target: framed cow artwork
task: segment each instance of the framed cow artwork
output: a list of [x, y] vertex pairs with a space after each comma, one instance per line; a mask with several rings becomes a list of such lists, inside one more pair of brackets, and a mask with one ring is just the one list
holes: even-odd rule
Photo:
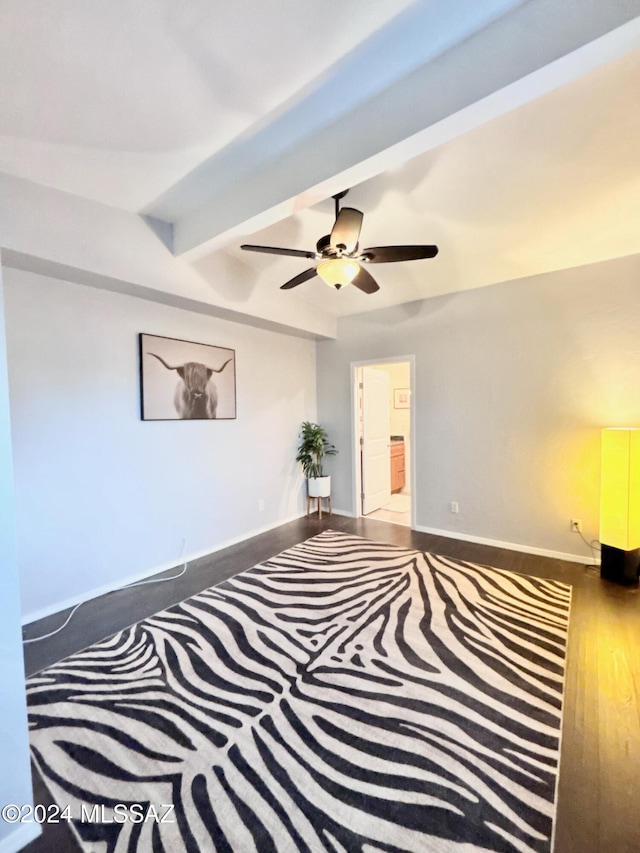
[[236, 375], [235, 350], [228, 348], [142, 333], [139, 336], [141, 419], [146, 420], [207, 420], [236, 418]]

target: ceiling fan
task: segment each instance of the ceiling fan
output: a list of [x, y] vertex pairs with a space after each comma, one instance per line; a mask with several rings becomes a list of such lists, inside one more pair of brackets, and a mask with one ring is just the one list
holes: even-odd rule
[[410, 245], [377, 247], [360, 250], [358, 243], [364, 214], [355, 208], [345, 207], [340, 209], [339, 202], [349, 191], [345, 191], [333, 196], [335, 203], [335, 221], [330, 234], [318, 239], [315, 252], [311, 251], [245, 244], [241, 246], [242, 250], [306, 258], [318, 261], [317, 265], [302, 272], [281, 286], [285, 290], [291, 289], [318, 275], [329, 285], [339, 289], [348, 284], [352, 284], [369, 295], [379, 290], [379, 285], [364, 267], [369, 264], [394, 262], [432, 258], [438, 254], [438, 248], [434, 245]]

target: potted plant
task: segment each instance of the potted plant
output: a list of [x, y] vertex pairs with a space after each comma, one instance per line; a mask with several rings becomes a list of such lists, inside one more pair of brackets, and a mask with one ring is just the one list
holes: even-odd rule
[[329, 497], [331, 492], [331, 477], [324, 474], [323, 465], [324, 456], [335, 455], [339, 451], [329, 442], [326, 430], [318, 424], [306, 421], [301, 426], [300, 441], [296, 461], [301, 463], [304, 474], [307, 479], [309, 497]]

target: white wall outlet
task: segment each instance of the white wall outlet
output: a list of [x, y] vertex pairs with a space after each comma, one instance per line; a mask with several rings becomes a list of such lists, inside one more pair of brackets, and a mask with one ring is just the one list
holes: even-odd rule
[[582, 530], [582, 524], [581, 519], [578, 519], [572, 518], [570, 523], [571, 525], [571, 530], [574, 532], [580, 533]]
[[264, 499], [260, 498], [258, 502], [258, 511], [260, 512], [264, 511], [265, 507], [265, 503]]
[[458, 513], [459, 511], [459, 505], [457, 501], [451, 501], [450, 506], [450, 511], [453, 513]]

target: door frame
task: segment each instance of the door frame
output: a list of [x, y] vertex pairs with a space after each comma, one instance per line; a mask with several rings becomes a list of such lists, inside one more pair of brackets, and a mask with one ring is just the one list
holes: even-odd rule
[[409, 445], [410, 453], [411, 511], [411, 529], [416, 529], [416, 465], [415, 438], [416, 432], [415, 355], [382, 357], [369, 360], [351, 362], [351, 429], [353, 464], [353, 478], [352, 505], [354, 509], [354, 518], [362, 517], [362, 502], [361, 459], [359, 438], [358, 377], [358, 369], [364, 367], [374, 367], [382, 365], [404, 362], [409, 363], [411, 396]]

